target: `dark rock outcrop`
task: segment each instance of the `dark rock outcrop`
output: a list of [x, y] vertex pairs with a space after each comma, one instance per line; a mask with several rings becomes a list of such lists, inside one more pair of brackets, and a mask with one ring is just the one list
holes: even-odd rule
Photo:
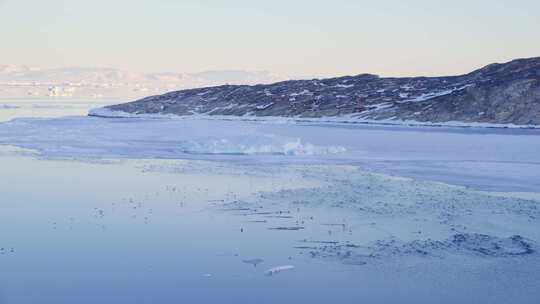
[[288, 81], [265, 85], [229, 85], [172, 92], [162, 95], [148, 97], [134, 102], [106, 107], [108, 110], [125, 112], [133, 114], [165, 114], [188, 115], [196, 114], [244, 116], [242, 115], [295, 117], [306, 118], [350, 116], [362, 120], [409, 120], [438, 123], [451, 121], [495, 123], [529, 125], [540, 125], [540, 57], [519, 59], [503, 64], [492, 64], [464, 75], [443, 77], [393, 77], [385, 78], [369, 74], [326, 79], [300, 80]]

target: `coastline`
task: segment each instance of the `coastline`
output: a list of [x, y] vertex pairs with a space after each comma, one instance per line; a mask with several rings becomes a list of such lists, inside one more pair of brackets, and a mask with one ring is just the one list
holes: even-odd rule
[[410, 120], [368, 120], [355, 117], [354, 114], [332, 117], [320, 117], [316, 118], [304, 117], [259, 116], [251, 115], [238, 116], [228, 115], [209, 115], [193, 113], [192, 115], [179, 115], [173, 114], [151, 113], [136, 114], [120, 111], [115, 111], [111, 110], [106, 107], [100, 107], [89, 110], [88, 116], [94, 117], [113, 118], [134, 118], [157, 119], [195, 119], [218, 120], [245, 121], [249, 121], [280, 124], [285, 123], [316, 123], [332, 125], [352, 125], [356, 124], [365, 125], [394, 126], [417, 127], [437, 127], [460, 128], [510, 129], [540, 129], [540, 125], [524, 125], [474, 122], [451, 121], [445, 122], [425, 122]]

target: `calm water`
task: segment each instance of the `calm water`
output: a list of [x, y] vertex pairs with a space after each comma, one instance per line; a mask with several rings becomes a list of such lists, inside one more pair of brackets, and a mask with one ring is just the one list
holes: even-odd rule
[[[111, 159], [71, 160], [43, 159], [30, 151], [4, 146], [0, 150], [0, 303], [362, 303], [538, 303], [539, 261], [537, 256], [513, 259], [480, 259], [471, 264], [461, 257], [431, 258], [404, 257], [369, 263], [345, 263], [338, 258], [315, 257], [305, 245], [338, 242], [351, 245], [378, 234], [382, 236], [400, 228], [399, 219], [394, 226], [371, 228], [373, 220], [344, 208], [303, 202], [307, 197], [300, 197], [292, 203], [284, 203], [291, 198], [287, 191], [306, 190], [332, 185], [332, 177], [348, 174], [349, 166], [331, 166], [314, 171], [311, 167], [268, 165], [261, 167], [208, 161]], [[68, 107], [27, 107], [26, 100], [8, 103], [25, 107], [0, 110], [0, 119], [7, 120], [15, 116], [41, 116], [78, 115], [96, 104], [61, 104]], [[265, 272], [275, 266], [292, 265], [295, 269], [270, 276]], [[374, 177], [365, 181], [368, 187], [381, 185]]]
[[52, 117], [71, 116], [86, 115], [89, 109], [105, 105], [124, 102], [121, 100], [107, 100], [95, 99], [83, 100], [63, 98], [37, 99], [20, 99], [0, 99], [0, 122], [9, 120], [20, 117]]

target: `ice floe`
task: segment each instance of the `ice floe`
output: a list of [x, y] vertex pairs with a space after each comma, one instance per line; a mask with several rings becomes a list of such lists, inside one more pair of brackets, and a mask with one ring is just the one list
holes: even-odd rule
[[284, 265], [282, 266], [278, 266], [268, 269], [265, 273], [270, 276], [280, 273], [280, 272], [294, 270], [295, 268], [295, 266], [291, 265]]

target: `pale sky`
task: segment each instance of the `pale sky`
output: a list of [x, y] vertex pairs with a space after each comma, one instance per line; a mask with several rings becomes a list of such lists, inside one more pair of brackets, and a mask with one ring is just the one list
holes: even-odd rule
[[464, 73], [492, 62], [504, 62], [514, 58], [540, 56], [540, 0], [499, 1], [495, 0], [462, 1], [415, 0], [404, 1], [342, 0], [266, 0], [50, 0], [0, 0], [0, 64], [23, 64], [47, 67], [82, 66], [112, 67], [138, 71], [162, 71], [191, 72], [229, 69], [266, 70], [290, 76], [309, 75], [333, 76], [368, 72], [388, 76], [413, 75], [440, 75]]

